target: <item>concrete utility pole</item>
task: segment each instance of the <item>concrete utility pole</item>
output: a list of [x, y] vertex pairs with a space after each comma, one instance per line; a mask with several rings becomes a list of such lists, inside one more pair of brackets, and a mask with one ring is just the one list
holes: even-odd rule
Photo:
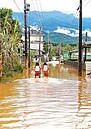
[[25, 30], [25, 68], [27, 68], [28, 61], [27, 54], [27, 28], [26, 15], [26, 0], [24, 0], [24, 18]]
[[[86, 57], [87, 49], [85, 46], [85, 54], [84, 63], [86, 61]], [[86, 31], [85, 42], [87, 42], [87, 38], [88, 36]]]
[[30, 5], [28, 4], [26, 4], [26, 0], [24, 0], [24, 18], [25, 30], [25, 68], [29, 67], [28, 66], [28, 62], [27, 51], [27, 11], [29, 11]]
[[59, 62], [62, 61], [62, 43], [60, 43], [59, 48]]
[[40, 53], [41, 49], [41, 36], [42, 26], [40, 26], [40, 30], [39, 39], [39, 62], [41, 62], [41, 51]]
[[50, 37], [50, 32], [48, 30], [48, 62], [49, 60], [49, 49]]
[[48, 30], [48, 61], [51, 61], [51, 55], [50, 57], [51, 53], [51, 47], [50, 36], [50, 32]]
[[82, 76], [82, 0], [80, 0], [79, 13], [79, 62], [78, 66], [79, 64], [78, 71], [78, 75], [81, 76]]
[[28, 27], [28, 34], [29, 44], [28, 48], [29, 46], [28, 50], [29, 48], [29, 52], [28, 55], [29, 53], [28, 58], [28, 66], [30, 69], [30, 27]]

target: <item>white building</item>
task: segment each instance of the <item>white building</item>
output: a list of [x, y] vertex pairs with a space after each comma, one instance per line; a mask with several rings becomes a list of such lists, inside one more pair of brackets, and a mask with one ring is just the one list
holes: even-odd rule
[[[38, 34], [30, 34], [30, 49], [33, 50], [37, 51], [35, 50], [39, 51], [39, 42], [40, 44], [40, 50], [42, 53], [43, 49], [43, 34], [41, 34], [41, 36]], [[21, 39], [24, 41], [25, 41], [25, 35], [23, 34]], [[29, 40], [27, 38], [27, 48], [28, 46]]]

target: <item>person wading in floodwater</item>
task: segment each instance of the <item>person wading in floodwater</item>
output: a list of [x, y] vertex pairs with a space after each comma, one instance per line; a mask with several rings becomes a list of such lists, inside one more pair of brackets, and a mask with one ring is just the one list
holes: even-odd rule
[[36, 65], [34, 66], [35, 76], [36, 79], [36, 76], [39, 76], [40, 79], [41, 69], [38, 62], [36, 62]]
[[49, 75], [49, 68], [46, 62], [45, 62], [42, 67], [45, 78], [46, 77], [50, 76]]

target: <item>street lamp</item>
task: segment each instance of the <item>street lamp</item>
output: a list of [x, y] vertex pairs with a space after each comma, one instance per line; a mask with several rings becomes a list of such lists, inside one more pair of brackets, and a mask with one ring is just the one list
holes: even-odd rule
[[30, 4], [27, 3], [26, 6], [26, 11], [30, 11]]

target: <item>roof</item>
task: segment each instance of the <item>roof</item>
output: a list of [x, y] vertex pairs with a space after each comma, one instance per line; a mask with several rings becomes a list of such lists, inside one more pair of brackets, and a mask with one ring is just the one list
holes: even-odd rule
[[78, 52], [78, 49], [74, 50], [69, 52], [70, 53], [74, 53]]
[[91, 41], [85, 41], [87, 42], [83, 42], [86, 44], [91, 44]]
[[88, 43], [84, 44], [83, 43], [82, 48], [91, 48], [91, 43], [86, 44]]

